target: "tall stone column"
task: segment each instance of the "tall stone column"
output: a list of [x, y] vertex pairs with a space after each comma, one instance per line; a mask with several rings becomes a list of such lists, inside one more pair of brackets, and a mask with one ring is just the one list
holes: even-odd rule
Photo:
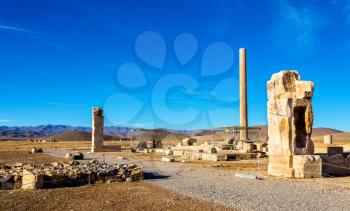
[[102, 149], [104, 136], [103, 137], [104, 119], [103, 110], [100, 108], [94, 107], [92, 110], [92, 139], [91, 152], [93, 153]]
[[246, 129], [240, 131], [240, 140], [247, 140], [248, 138], [248, 133], [247, 129], [248, 125], [247, 101], [247, 80], [246, 61], [246, 49], [244, 48], [240, 48], [239, 53], [239, 59], [240, 79], [240, 126], [245, 128]]

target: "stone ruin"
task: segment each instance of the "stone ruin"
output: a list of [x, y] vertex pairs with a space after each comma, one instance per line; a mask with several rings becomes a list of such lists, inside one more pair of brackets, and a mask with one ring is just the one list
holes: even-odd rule
[[30, 164], [17, 163], [13, 165], [2, 165], [0, 169], [0, 189], [22, 189], [26, 190], [31, 189], [52, 188], [63, 187], [80, 186], [86, 184], [91, 184], [105, 182], [110, 183], [114, 182], [135, 181], [143, 180], [143, 171], [134, 164], [116, 164], [110, 165], [106, 163], [95, 160], [88, 162], [79, 162], [74, 160], [67, 163], [56, 162], [51, 164], [45, 164], [38, 166]]
[[93, 153], [102, 150], [103, 146], [104, 134], [103, 136], [104, 120], [103, 110], [100, 108], [94, 107], [92, 110], [92, 139], [91, 152]]
[[99, 152], [114, 151], [112, 152], [121, 151], [121, 145], [105, 145], [103, 144], [104, 140], [104, 118], [103, 109], [101, 108], [95, 107], [93, 108], [92, 109], [92, 129], [91, 148], [91, 153]]
[[312, 100], [314, 85], [312, 81], [302, 81], [297, 71], [283, 71], [273, 74], [271, 80], [267, 82], [268, 106], [268, 141], [269, 153], [268, 174], [272, 176], [292, 177], [301, 178], [316, 178], [321, 177], [322, 160], [320, 156], [314, 155], [314, 145], [311, 139], [313, 121]]

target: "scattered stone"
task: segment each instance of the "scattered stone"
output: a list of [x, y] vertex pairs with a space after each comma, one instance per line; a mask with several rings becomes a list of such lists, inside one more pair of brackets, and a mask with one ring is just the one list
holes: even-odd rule
[[31, 153], [43, 153], [43, 149], [41, 148], [34, 147], [31, 149]]
[[129, 144], [131, 144], [133, 149], [138, 150], [142, 150], [147, 148], [147, 142], [145, 141], [134, 141]]
[[[107, 180], [106, 183], [113, 183], [121, 182], [125, 181], [122, 179], [109, 179], [111, 180]], [[128, 179], [130, 179], [129, 177]]]
[[44, 185], [44, 175], [40, 174], [38, 174], [31, 172], [27, 170], [24, 170], [23, 172], [22, 185], [22, 189], [27, 190], [31, 189], [31, 190], [35, 189], [39, 189], [43, 187]]
[[173, 162], [176, 160], [172, 157], [162, 157], [162, 162]]
[[244, 178], [249, 179], [256, 179], [254, 180], [259, 179], [256, 175], [247, 174], [243, 173], [236, 173], [235, 176], [236, 177]]
[[16, 167], [23, 167], [23, 163], [17, 163], [13, 166]]
[[197, 140], [193, 138], [184, 138], [182, 141], [183, 145], [186, 146], [192, 146], [195, 142], [196, 144]]
[[66, 159], [77, 160], [83, 160], [84, 158], [84, 157], [83, 153], [79, 152], [75, 152], [71, 153], [67, 153], [65, 156]]
[[0, 171], [0, 189], [19, 189], [21, 188], [25, 190], [33, 189], [50, 188], [61, 187], [78, 186], [86, 184], [92, 184], [98, 182], [108, 182], [108, 183], [128, 181], [139, 181], [144, 179], [143, 171], [134, 164], [115, 164], [111, 165], [101, 161], [94, 160], [87, 162], [81, 162], [74, 160], [64, 163], [56, 162], [49, 164], [44, 164], [39, 166], [35, 166], [32, 164], [23, 165], [23, 167], [17, 167], [13, 166]]
[[173, 151], [169, 149], [165, 150], [164, 149], [164, 154], [167, 155], [173, 155]]
[[210, 147], [207, 152], [213, 154], [213, 153], [217, 153], [217, 149], [214, 147]]
[[0, 179], [0, 183], [4, 183], [10, 181], [13, 177], [13, 175], [11, 174], [6, 174], [8, 175], [1, 176]]

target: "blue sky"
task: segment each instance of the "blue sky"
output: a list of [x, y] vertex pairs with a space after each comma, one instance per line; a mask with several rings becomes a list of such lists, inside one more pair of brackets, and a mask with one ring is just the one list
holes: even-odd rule
[[115, 125], [145, 127], [165, 127], [179, 129], [191, 129], [235, 125], [239, 124], [238, 105], [238, 50], [242, 47], [247, 48], [248, 60], [249, 125], [266, 124], [266, 82], [273, 73], [286, 69], [297, 69], [304, 80], [312, 80], [315, 84], [314, 107], [316, 127], [328, 127], [349, 131], [350, 105], [349, 83], [350, 51], [350, 0], [311, 1], [271, 0], [253, 1], [233, 0], [219, 1], [164, 1], [158, 0], [138, 1], [41, 1], [1, 0], [0, 5], [0, 70], [1, 74], [0, 125], [64, 124], [86, 126], [91, 125], [91, 106], [105, 107], [106, 125]]

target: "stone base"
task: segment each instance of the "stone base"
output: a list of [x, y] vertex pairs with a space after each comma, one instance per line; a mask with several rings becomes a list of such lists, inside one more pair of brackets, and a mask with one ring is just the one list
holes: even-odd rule
[[320, 156], [316, 155], [296, 155], [282, 156], [270, 155], [269, 160], [268, 170], [268, 174], [271, 176], [295, 178], [320, 178], [322, 175], [322, 161]]
[[225, 154], [216, 154], [206, 153], [202, 153], [202, 160], [213, 161], [223, 161], [227, 160], [227, 155]]
[[283, 177], [293, 177], [292, 159], [292, 155], [269, 155], [268, 171], [268, 175], [270, 176]]
[[297, 178], [320, 178], [322, 175], [322, 160], [320, 156], [316, 155], [294, 155], [293, 158], [293, 163], [294, 177]]
[[104, 145], [100, 147], [96, 147], [91, 149], [91, 153], [100, 152], [121, 152], [122, 150], [122, 149], [121, 145]]

